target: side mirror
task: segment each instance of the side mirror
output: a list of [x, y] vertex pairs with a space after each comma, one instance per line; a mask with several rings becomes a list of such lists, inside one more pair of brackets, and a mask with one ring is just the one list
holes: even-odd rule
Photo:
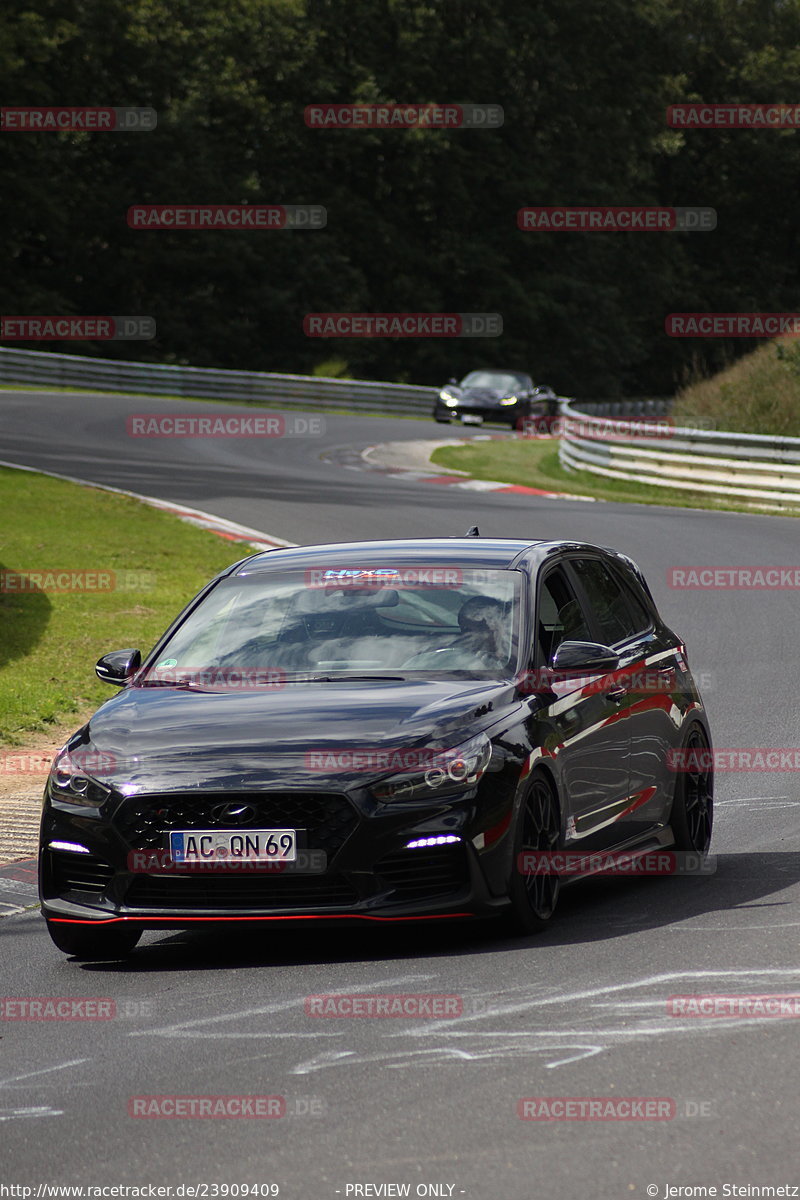
[[560, 644], [551, 660], [550, 665], [554, 672], [590, 674], [606, 673], [616, 670], [619, 665], [619, 656], [608, 646], [592, 642], [565, 640]]
[[455, 377], [451, 377], [447, 380], [448, 385], [457, 385], [458, 381]]
[[141, 664], [141, 653], [139, 649], [125, 649], [109, 653], [101, 657], [98, 661], [95, 668], [97, 676], [103, 681], [121, 687], [135, 674]]

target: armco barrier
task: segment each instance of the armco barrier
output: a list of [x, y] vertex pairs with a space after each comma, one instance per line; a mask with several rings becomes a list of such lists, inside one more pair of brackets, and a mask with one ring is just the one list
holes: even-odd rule
[[321, 410], [338, 408], [430, 416], [438, 388], [388, 383], [155, 364], [113, 360], [0, 347], [0, 383], [65, 387], [127, 393], [229, 400], [273, 404], [286, 407], [310, 405]]
[[[635, 480], [646, 484], [734, 497], [754, 507], [792, 510], [800, 508], [800, 438], [779, 438], [674, 427], [668, 437], [625, 437], [618, 424], [613, 438], [608, 437], [609, 418], [617, 423], [629, 416], [657, 420], [667, 412], [668, 402], [658, 400], [581, 401], [582, 413], [576, 401], [560, 400], [560, 410], [564, 423], [559, 453], [562, 466], [613, 478]], [[437, 389], [410, 385], [131, 362], [0, 347], [0, 383], [64, 387], [136, 394], [206, 398], [313, 408], [431, 415]]]
[[[431, 416], [438, 388], [380, 382], [344, 380], [309, 376], [175, 366], [24, 350], [0, 346], [0, 384], [25, 384], [151, 395], [230, 400], [287, 406], [310, 406]], [[614, 415], [655, 416], [665, 413], [665, 400], [587, 401], [593, 412]]]
[[[568, 469], [589, 471], [593, 474], [652, 485], [735, 498], [754, 508], [800, 509], [800, 438], [713, 431], [663, 425], [666, 435], [638, 436], [632, 424], [630, 432], [626, 432], [624, 419], [613, 415], [595, 417], [596, 407], [590, 412], [581, 412], [574, 401], [561, 405], [562, 429], [559, 451], [560, 463]], [[647, 414], [651, 420], [658, 420], [655, 413]]]

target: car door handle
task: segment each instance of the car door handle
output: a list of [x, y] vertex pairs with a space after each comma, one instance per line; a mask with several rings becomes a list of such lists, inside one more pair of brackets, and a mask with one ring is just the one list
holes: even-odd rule
[[624, 687], [620, 687], [611, 690], [605, 693], [606, 698], [610, 700], [614, 703], [621, 703], [628, 694], [628, 689]]

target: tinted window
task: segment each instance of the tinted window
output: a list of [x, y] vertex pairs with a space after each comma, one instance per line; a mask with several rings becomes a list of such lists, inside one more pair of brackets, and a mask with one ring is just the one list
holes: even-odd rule
[[602, 561], [595, 559], [571, 559], [571, 565], [579, 577], [598, 627], [598, 634], [603, 642], [610, 645], [629, 639], [650, 625], [650, 619], [642, 607]]
[[548, 663], [563, 640], [592, 640], [583, 612], [574, 592], [560, 569], [549, 572], [541, 584], [538, 602], [537, 627], [541, 662]]
[[[628, 582], [623, 571], [620, 571], [622, 588], [630, 610], [636, 632], [640, 633], [650, 628], [653, 623], [652, 616], [639, 598], [634, 589]], [[615, 579], [618, 573], [613, 572]]]
[[483, 387], [510, 391], [528, 386], [526, 377], [506, 372], [480, 371], [473, 371], [462, 380], [460, 386], [472, 388], [477, 387]]

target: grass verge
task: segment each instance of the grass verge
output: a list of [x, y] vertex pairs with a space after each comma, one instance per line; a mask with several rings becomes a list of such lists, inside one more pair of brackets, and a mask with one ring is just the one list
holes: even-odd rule
[[[0, 508], [7, 516], [0, 538], [0, 629], [0, 742], [19, 746], [32, 734], [59, 726], [73, 714], [86, 714], [114, 693], [94, 675], [94, 664], [102, 653], [122, 647], [149, 649], [169, 622], [204, 583], [217, 572], [248, 553], [248, 547], [227, 544], [216, 536], [135, 500], [32, 473], [0, 468]], [[107, 572], [103, 590], [20, 590], [19, 574], [45, 572]]]
[[795, 339], [785, 337], [762, 345], [712, 377], [698, 382], [678, 392], [670, 414], [677, 425], [688, 424], [699, 418], [719, 430], [764, 434], [772, 436], [800, 436], [800, 346]]
[[430, 460], [437, 465], [467, 472], [472, 478], [495, 481], [587, 496], [609, 501], [730, 511], [752, 511], [735, 501], [700, 492], [691, 492], [596, 476], [586, 471], [567, 471], [559, 464], [557, 440], [519, 439], [475, 443], [464, 447], [444, 447], [433, 452]]

